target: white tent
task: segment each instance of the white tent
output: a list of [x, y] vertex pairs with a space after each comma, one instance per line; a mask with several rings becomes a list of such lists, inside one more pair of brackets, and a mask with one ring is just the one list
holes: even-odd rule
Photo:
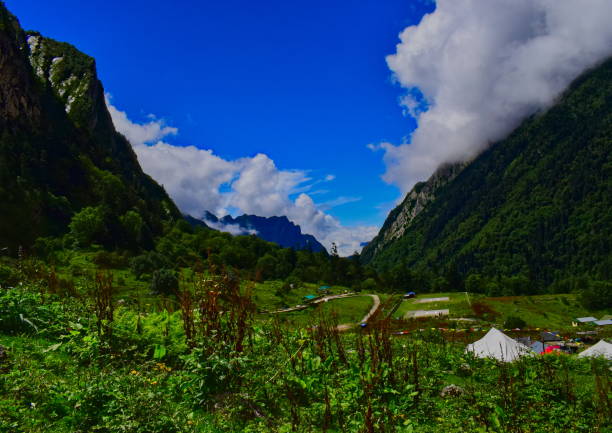
[[582, 357], [595, 357], [604, 356], [607, 360], [612, 360], [612, 344], [608, 343], [602, 339], [596, 344], [582, 352], [577, 356]]
[[472, 351], [476, 357], [483, 358], [494, 358], [501, 361], [507, 362], [511, 362], [525, 355], [533, 355], [534, 353], [529, 347], [517, 342], [495, 328], [491, 328], [489, 332], [481, 339], [467, 346], [465, 351]]

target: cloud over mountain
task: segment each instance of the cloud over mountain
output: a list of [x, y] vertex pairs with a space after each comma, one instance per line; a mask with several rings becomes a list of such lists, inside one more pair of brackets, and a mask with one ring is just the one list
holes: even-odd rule
[[334, 201], [318, 206], [307, 193], [316, 184], [333, 181], [335, 177], [331, 174], [321, 179], [313, 179], [305, 170], [280, 170], [268, 156], [262, 153], [234, 160], [226, 160], [214, 154], [212, 150], [202, 149], [192, 146], [175, 146], [162, 141], [165, 136], [178, 134], [178, 130], [153, 117], [150, 121], [140, 124], [131, 121], [126, 114], [113, 106], [107, 94], [107, 104], [116, 128], [130, 141], [144, 170], [165, 187], [183, 213], [201, 217], [206, 210], [220, 216], [231, 213], [245, 213], [266, 217], [284, 215], [301, 227], [303, 233], [313, 234], [327, 249], [335, 242], [341, 255], [348, 255], [361, 249], [361, 243], [371, 239], [377, 234], [377, 228], [372, 226], [344, 227], [336, 218], [322, 211], [349, 201], [341, 197]]
[[579, 74], [612, 54], [612, 1], [605, 0], [438, 0], [436, 10], [423, 18], [419, 25], [407, 27], [401, 34], [396, 53], [387, 57], [388, 64], [399, 84], [408, 90], [401, 102], [407, 114], [417, 118], [418, 126], [408, 143], [397, 145], [385, 143], [370, 148], [382, 148], [387, 169], [383, 179], [398, 186], [406, 193], [418, 180], [425, 180], [441, 163], [470, 160], [491, 143], [503, 138], [526, 117], [549, 106]]

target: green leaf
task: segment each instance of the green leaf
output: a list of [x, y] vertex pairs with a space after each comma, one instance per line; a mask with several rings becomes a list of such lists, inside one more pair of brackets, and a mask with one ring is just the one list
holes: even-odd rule
[[153, 358], [157, 360], [163, 359], [168, 351], [164, 345], [156, 344], [154, 347], [154, 351]]
[[48, 347], [47, 349], [43, 350], [43, 354], [44, 353], [57, 350], [62, 344], [62, 342], [61, 342], [54, 344]]

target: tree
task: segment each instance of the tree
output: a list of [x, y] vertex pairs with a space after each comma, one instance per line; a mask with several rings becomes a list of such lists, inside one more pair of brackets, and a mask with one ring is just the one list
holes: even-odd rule
[[612, 307], [612, 283], [601, 281], [591, 281], [585, 289], [580, 293], [579, 299], [582, 305], [589, 310], [599, 310]]
[[274, 278], [276, 275], [276, 271], [278, 264], [278, 260], [271, 254], [267, 253], [262, 257], [259, 258], [256, 265], [256, 271], [261, 273], [262, 278], [265, 280]]
[[123, 229], [126, 235], [128, 243], [131, 247], [136, 247], [139, 243], [142, 237], [143, 219], [137, 211], [131, 210], [120, 217], [120, 222]]
[[86, 207], [74, 215], [69, 225], [70, 232], [76, 241], [81, 246], [89, 246], [96, 238], [100, 236], [104, 228], [104, 218], [102, 210], [100, 207]]

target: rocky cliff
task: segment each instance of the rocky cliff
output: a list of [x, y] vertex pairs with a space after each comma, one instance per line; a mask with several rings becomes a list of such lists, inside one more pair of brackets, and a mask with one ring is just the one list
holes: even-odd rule
[[361, 254], [364, 259], [368, 261], [373, 259], [377, 254], [393, 241], [400, 238], [408, 228], [415, 217], [423, 211], [430, 202], [434, 201], [439, 190], [456, 177], [468, 163], [456, 163], [454, 164], [446, 164], [439, 168], [427, 181], [417, 183], [405, 197], [401, 204], [391, 211], [379, 233], [375, 238], [364, 247]]

